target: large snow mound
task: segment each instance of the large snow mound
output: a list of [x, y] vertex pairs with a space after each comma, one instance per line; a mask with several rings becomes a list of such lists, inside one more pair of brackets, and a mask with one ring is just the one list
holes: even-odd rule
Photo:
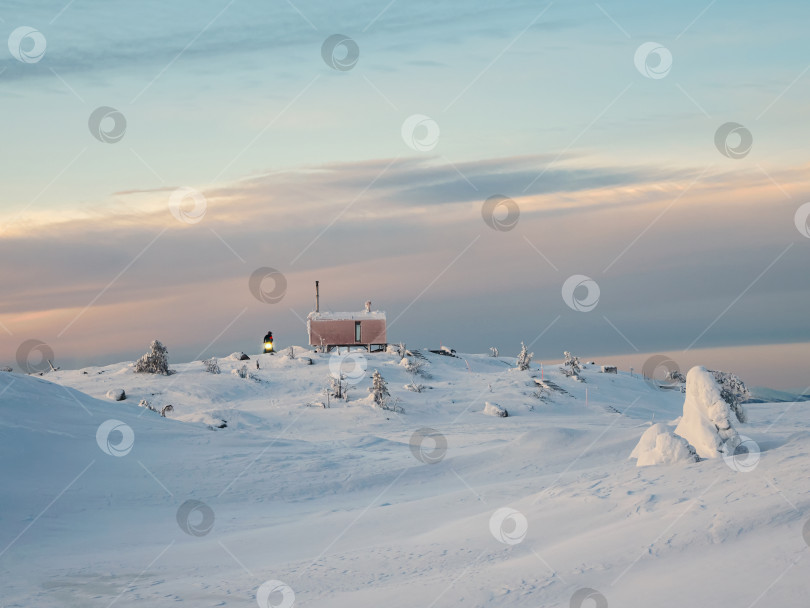
[[729, 406], [721, 396], [721, 390], [712, 373], [702, 366], [695, 366], [688, 372], [686, 380], [686, 393], [682, 418], [674, 433], [682, 437], [694, 447], [698, 455], [703, 458], [716, 458], [720, 456], [722, 447], [725, 442], [737, 436], [737, 432], [732, 425], [732, 412]]
[[631, 454], [631, 458], [637, 458], [637, 466], [646, 466], [664, 464], [673, 464], [681, 462], [696, 462], [698, 458], [694, 448], [683, 438], [674, 434], [663, 423], [656, 423], [646, 430]]

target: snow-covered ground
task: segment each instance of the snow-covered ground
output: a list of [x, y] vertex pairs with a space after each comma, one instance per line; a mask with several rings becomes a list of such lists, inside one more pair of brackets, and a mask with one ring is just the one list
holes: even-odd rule
[[[585, 367], [581, 384], [548, 366], [541, 375], [549, 387], [536, 396], [539, 367], [517, 372], [512, 358], [477, 355], [443, 356], [422, 351], [431, 378], [414, 378], [426, 387], [420, 394], [403, 388], [414, 380], [394, 353], [365, 354], [369, 370], [350, 388], [349, 399], [320, 408], [333, 356], [297, 348], [298, 358], [262, 355], [245, 362], [220, 358], [221, 375], [207, 374], [202, 363], [172, 364], [173, 376], [135, 375], [130, 364], [49, 373], [43, 378], [0, 372], [0, 606], [256, 606], [321, 606], [337, 607], [544, 606], [805, 606], [810, 559], [810, 415], [808, 402], [748, 404], [749, 423], [734, 426], [762, 450], [754, 468], [724, 458], [638, 468], [630, 453], [653, 421], [672, 429], [683, 410], [684, 394], [656, 388], [636, 376], [600, 374], [598, 365]], [[403, 413], [375, 409], [367, 390], [374, 369], [380, 370]], [[143, 398], [157, 409], [173, 404], [167, 418], [137, 405]], [[483, 414], [486, 401], [508, 411], [508, 418]], [[106, 394], [124, 388], [128, 399], [116, 403]], [[246, 380], [230, 372], [245, 365], [253, 377]]]

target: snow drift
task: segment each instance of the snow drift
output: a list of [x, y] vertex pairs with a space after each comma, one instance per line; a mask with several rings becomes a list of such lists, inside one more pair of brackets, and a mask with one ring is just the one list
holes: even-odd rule
[[[230, 374], [246, 362], [217, 357], [222, 374], [209, 373], [200, 361], [173, 364], [173, 375], [135, 374], [132, 363], [50, 372], [43, 378], [0, 372], [0, 535], [0, 605], [44, 608], [72, 606], [248, 606], [265, 597], [268, 581], [282, 581], [294, 591], [298, 605], [350, 608], [370, 604], [395, 608], [436, 604], [451, 606], [569, 606], [586, 588], [604, 590], [612, 606], [641, 606], [659, 597], [672, 606], [748, 606], [760, 596], [765, 606], [801, 606], [807, 587], [802, 565], [792, 566], [806, 546], [802, 531], [809, 507], [807, 486], [810, 428], [806, 408], [762, 403], [751, 410], [750, 434], [768, 445], [755, 475], [736, 474], [719, 461], [662, 470], [634, 468], [625, 458], [640, 437], [639, 423], [672, 420], [684, 412], [684, 394], [652, 390], [639, 376], [583, 368], [584, 385], [549, 367], [544, 376], [550, 388], [542, 401], [531, 394], [527, 374], [512, 373], [514, 358], [471, 354], [451, 357], [420, 351], [434, 379], [422, 395], [401, 387], [415, 376], [401, 365], [399, 353], [364, 353], [370, 370], [378, 369], [408, 414], [398, 415], [371, 406], [371, 373], [358, 378], [346, 399], [331, 400], [329, 408], [309, 406], [323, 398], [332, 353], [309, 353], [313, 366], [278, 355], [251, 354], [250, 382]], [[645, 437], [661, 461], [680, 461], [683, 443], [666, 423]], [[503, 542], [525, 518], [529, 531], [519, 546], [507, 547]], [[509, 411], [509, 421], [480, 413], [483, 398]], [[717, 585], [717, 564], [734, 564], [733, 584]], [[137, 405], [143, 399], [160, 412], [171, 403], [176, 408], [169, 419]], [[492, 516], [508, 505], [510, 515], [492, 535]], [[121, 388], [128, 400], [112, 402], [105, 393]], [[442, 458], [421, 458], [437, 447]]]
[[680, 462], [696, 462], [698, 458], [695, 449], [682, 437], [676, 435], [661, 423], [656, 423], [646, 430], [631, 454], [631, 458], [637, 458], [637, 466], [646, 466], [664, 464], [672, 464]]

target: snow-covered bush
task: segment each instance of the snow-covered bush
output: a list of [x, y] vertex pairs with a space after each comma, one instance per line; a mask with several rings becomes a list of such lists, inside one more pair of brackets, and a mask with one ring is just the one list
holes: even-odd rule
[[159, 340], [154, 340], [150, 346], [150, 351], [142, 356], [135, 364], [135, 373], [145, 373], [170, 375], [168, 359], [168, 352], [165, 346]]
[[743, 423], [747, 422], [747, 414], [742, 404], [750, 398], [750, 392], [742, 380], [734, 374], [726, 372], [709, 370], [713, 375], [715, 379], [720, 386], [721, 392], [721, 396], [731, 408], [735, 414], [739, 422]]
[[9, 372], [7, 373], [13, 372], [13, 369], [10, 367], [0, 367], [0, 372]]
[[686, 395], [683, 408], [683, 415], [674, 433], [689, 441], [701, 458], [714, 458], [720, 456], [723, 446], [727, 441], [736, 439], [739, 435], [732, 425], [732, 410], [721, 394], [721, 388], [715, 379], [713, 374], [704, 367], [693, 367], [688, 373], [686, 379]]
[[686, 378], [681, 371], [676, 369], [674, 370], [668, 371], [665, 377], [665, 381], [672, 383], [686, 383]]
[[483, 413], [487, 415], [499, 417], [508, 417], [508, 411], [504, 408], [500, 407], [498, 404], [486, 401]]
[[160, 410], [160, 414], [162, 417], [166, 417], [166, 414], [174, 411], [173, 405], [169, 404], [166, 405]]
[[241, 352], [235, 352], [231, 354], [228, 358], [230, 360], [240, 361], [249, 360], [250, 358], [248, 355], [243, 352], [239, 351]]
[[201, 361], [205, 367], [205, 372], [213, 374], [220, 374], [221, 370], [218, 364], [216, 357], [212, 357], [209, 359]]
[[250, 379], [251, 376], [246, 364], [243, 364], [241, 368], [236, 368], [231, 371], [232, 375], [235, 375], [243, 379]]
[[427, 371], [427, 361], [413, 357], [409, 358], [405, 357], [399, 362], [411, 376], [421, 376], [425, 378], [431, 377]]
[[490, 347], [490, 353], [491, 357], [495, 357], [496, 359], [499, 355], [499, 351], [497, 347]]
[[106, 394], [107, 397], [115, 401], [122, 401], [126, 399], [126, 394], [124, 389], [110, 389]]
[[424, 390], [425, 386], [416, 381], [417, 376], [420, 376], [424, 378], [429, 378], [433, 377], [426, 371], [427, 362], [421, 359], [405, 357], [401, 359], [400, 364], [411, 376], [411, 382], [405, 385], [406, 390], [414, 392], [420, 393]]
[[288, 358], [292, 360], [296, 358], [294, 346], [291, 345], [287, 350], [286, 355]]
[[516, 365], [518, 370], [523, 371], [528, 370], [534, 353], [529, 353], [525, 344], [521, 341], [521, 350], [517, 358]]
[[673, 464], [679, 462], [695, 462], [699, 460], [695, 449], [683, 438], [673, 433], [663, 423], [657, 423], [647, 429], [629, 457], [637, 459], [637, 466], [646, 466], [662, 464]]
[[400, 364], [411, 376], [411, 382], [403, 387], [406, 389], [413, 392], [421, 393], [425, 387], [416, 381], [416, 377], [420, 376], [424, 378], [429, 378], [432, 376], [426, 371], [427, 361], [413, 357], [403, 357], [400, 362]]
[[139, 406], [147, 409], [154, 412], [159, 413], [160, 413], [157, 409], [150, 404], [146, 399], [143, 399], [139, 401]]

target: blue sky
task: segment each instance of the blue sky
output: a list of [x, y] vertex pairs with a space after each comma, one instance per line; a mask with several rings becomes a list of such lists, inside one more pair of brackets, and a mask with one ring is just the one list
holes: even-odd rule
[[[738, 357], [744, 346], [810, 342], [806, 313], [810, 241], [793, 222], [800, 205], [809, 200], [807, 100], [810, 58], [805, 39], [810, 7], [799, 3], [511, 2], [496, 5], [459, 2], [228, 2], [7, 2], [0, 14], [0, 27], [7, 37], [23, 25], [40, 31], [48, 46], [42, 59], [24, 64], [8, 52], [0, 60], [1, 120], [7, 144], [0, 153], [0, 245], [4, 296], [0, 302], [0, 362], [13, 363], [19, 343], [40, 338], [69, 366], [133, 357], [160, 336], [177, 360], [249, 349], [268, 327], [285, 343], [305, 343], [301, 318], [311, 307], [312, 281], [321, 279], [325, 304], [334, 309], [358, 308], [369, 298], [389, 313], [391, 339], [429, 347], [441, 342], [476, 352], [497, 344], [505, 354], [532, 340], [538, 358], [557, 359], [564, 348], [595, 357], [677, 352], [692, 364], [692, 350], [726, 348], [727, 361], [713, 349], [708, 366], [734, 363], [763, 383], [798, 389], [808, 385], [808, 345], [781, 358]], [[246, 288], [250, 272], [267, 265], [286, 275], [289, 289], [281, 304], [258, 303]], [[598, 307], [587, 313], [574, 311], [561, 299], [561, 285], [572, 274], [587, 274], [601, 287]], [[521, 217], [513, 230], [495, 231], [481, 219], [482, 202], [496, 193], [516, 200]], [[87, 120], [98, 106], [115, 107], [126, 119], [126, 133], [118, 143], [102, 143], [91, 135]], [[728, 158], [715, 147], [715, 131], [726, 122], [738, 122], [751, 132], [754, 146], [742, 159]], [[663, 78], [647, 78], [633, 64], [636, 50], [650, 40], [670, 51], [673, 65]], [[182, 186], [202, 192], [207, 206], [199, 223], [180, 222], [169, 212], [170, 195]], [[322, 43], [336, 33], [356, 42], [360, 59], [349, 71], [333, 70], [322, 58]], [[432, 119], [440, 133], [427, 150], [415, 150], [401, 137], [402, 124], [416, 113]]]

